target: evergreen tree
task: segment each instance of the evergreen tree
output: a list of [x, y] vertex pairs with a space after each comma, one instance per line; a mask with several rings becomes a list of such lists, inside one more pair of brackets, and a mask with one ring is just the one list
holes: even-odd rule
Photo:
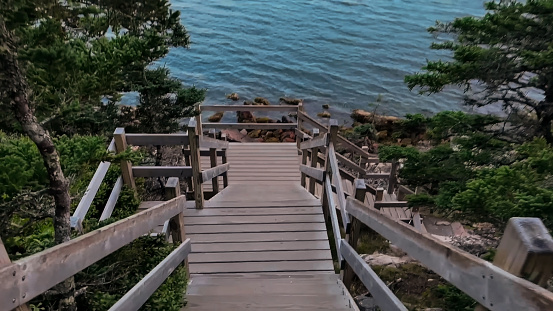
[[483, 106], [493, 104], [501, 104], [508, 115], [510, 123], [522, 125], [522, 134], [544, 136], [549, 143], [553, 143], [552, 123], [553, 119], [553, 30], [553, 0], [528, 0], [523, 2], [511, 1], [504, 3], [488, 2], [485, 6], [489, 12], [482, 18], [470, 17], [457, 18], [451, 23], [437, 23], [435, 27], [428, 28], [431, 33], [451, 35], [452, 40], [432, 44], [431, 48], [452, 51], [453, 59], [446, 61], [428, 61], [422, 72], [408, 76], [404, 79], [410, 89], [420, 87], [420, 93], [438, 93], [447, 85], [463, 86], [467, 95], [466, 102], [471, 105]]

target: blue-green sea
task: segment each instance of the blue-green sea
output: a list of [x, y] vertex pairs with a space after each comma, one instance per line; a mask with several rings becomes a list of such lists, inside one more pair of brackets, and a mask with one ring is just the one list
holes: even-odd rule
[[189, 49], [175, 48], [157, 64], [171, 69], [173, 75], [185, 83], [208, 89], [206, 104], [226, 104], [225, 94], [236, 92], [244, 99], [252, 99], [259, 95], [275, 103], [283, 96], [303, 98], [307, 110], [312, 113], [321, 112], [321, 104], [330, 104], [333, 115], [344, 116], [355, 108], [369, 109], [369, 104], [375, 101], [378, 95], [383, 96], [378, 112], [394, 115], [419, 112], [428, 114], [448, 109], [462, 109], [462, 91], [450, 89], [438, 95], [422, 96], [408, 90], [403, 81], [405, 75], [421, 69], [427, 59], [449, 58], [448, 53], [430, 50], [429, 46], [435, 38], [425, 30], [437, 20], [446, 21], [463, 16], [483, 16], [483, 0], [257, 0], [172, 0], [173, 9], [181, 11], [182, 21], [191, 35], [193, 43]]

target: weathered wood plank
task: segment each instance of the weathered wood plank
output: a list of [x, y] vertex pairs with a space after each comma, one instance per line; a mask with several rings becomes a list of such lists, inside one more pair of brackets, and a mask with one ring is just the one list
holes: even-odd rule
[[408, 207], [408, 202], [406, 201], [378, 201], [374, 203], [374, 207], [378, 209], [383, 208], [389, 208], [400, 207], [398, 208]]
[[545, 289], [508, 273], [488, 262], [440, 241], [429, 234], [421, 234], [415, 228], [397, 220], [393, 220], [381, 214], [377, 210], [369, 208], [352, 199], [348, 199], [347, 210], [355, 217], [374, 230], [427, 267], [441, 276], [490, 310], [548, 310], [553, 309], [553, 294]]
[[271, 130], [282, 129], [292, 130], [297, 127], [297, 123], [203, 123], [203, 128], [227, 129], [267, 129]]
[[86, 217], [86, 215], [95, 196], [96, 195], [111, 164], [110, 162], [101, 162], [98, 167], [93, 176], [87, 188], [76, 209], [71, 218], [71, 227], [80, 229], [82, 220]]
[[[184, 207], [185, 198], [179, 197], [162, 204], [91, 232], [70, 241], [53, 247], [17, 261], [13, 265], [0, 269], [0, 280], [14, 280], [10, 282], [0, 282], [0, 302], [14, 301], [19, 305], [27, 302], [55, 285], [87, 267], [137, 238], [147, 233], [161, 223], [179, 213]], [[2, 310], [11, 309], [2, 303]], [[17, 296], [12, 296], [16, 287]]]
[[128, 292], [108, 310], [113, 311], [133, 311], [138, 310], [177, 267], [181, 263], [182, 263], [191, 250], [191, 243], [189, 238], [181, 244], [141, 280]]
[[317, 137], [314, 138], [310, 140], [300, 143], [300, 149], [305, 150], [305, 149], [309, 149], [317, 147], [326, 146], [327, 142], [327, 134], [324, 134], [324, 135]]
[[386, 285], [370, 267], [357, 253], [345, 240], [342, 240], [341, 249], [341, 254], [371, 294], [371, 295], [380, 309], [385, 310], [392, 310], [406, 311], [408, 310], [403, 304]]
[[[273, 293], [265, 295], [249, 296], [245, 297], [241, 295], [235, 296], [224, 296], [225, 306], [225, 311], [262, 310], [274, 311], [275, 310], [293, 310], [312, 311], [341, 310], [346, 306], [346, 311], [349, 303], [344, 296], [314, 295], [293, 296], [291, 295], [279, 295]], [[193, 311], [220, 310], [221, 304], [221, 296], [213, 295], [191, 295], [187, 297], [187, 304], [184, 311]], [[235, 279], [235, 283], [240, 282]], [[354, 311], [357, 309], [350, 309]]]
[[259, 233], [258, 232], [252, 233], [225, 233], [219, 234], [215, 233], [207, 234], [189, 234], [189, 237], [196, 243], [217, 243], [240, 242], [266, 242], [299, 241], [305, 241], [326, 240], [328, 239], [326, 231], [310, 231], [306, 232], [281, 232]]
[[272, 224], [249, 224], [227, 225], [187, 225], [186, 229], [189, 234], [202, 234], [225, 233], [252, 233], [275, 232], [297, 232], [320, 231], [326, 230], [325, 224], [321, 222], [322, 223], [294, 223], [286, 224], [288, 223]]
[[293, 112], [297, 111], [297, 107], [290, 105], [206, 105], [202, 105], [200, 109], [203, 111], [215, 111], [219, 112], [234, 111], [242, 111], [263, 112]]
[[[132, 173], [132, 163], [129, 161], [121, 161], [121, 167], [124, 184], [130, 187], [134, 190], [136, 196], [136, 187], [133, 174]], [[127, 148], [127, 142], [125, 136], [125, 132], [124, 128], [117, 128], [114, 132], [114, 140], [117, 153], [124, 152]]]
[[191, 219], [195, 217], [229, 216], [245, 216], [268, 215], [318, 215], [322, 214], [320, 207], [314, 206], [303, 207], [285, 206], [287, 207], [264, 208], [257, 208], [253, 207], [247, 208], [222, 208], [198, 210], [186, 210], [184, 213], [185, 217]]
[[110, 218], [112, 214], [120, 193], [123, 185], [123, 181], [122, 176], [119, 176], [112, 190], [100, 217], [99, 221], [102, 221], [107, 219]]
[[259, 242], [237, 243], [195, 243], [191, 253], [215, 253], [236, 252], [244, 252], [251, 251], [255, 252], [276, 251], [308, 250], [330, 250], [328, 239], [324, 241], [298, 241], [276, 242]]
[[328, 176], [325, 177], [324, 189], [325, 189], [324, 193], [326, 196], [329, 207], [331, 223], [332, 225], [332, 231], [334, 236], [335, 246], [336, 246], [338, 262], [342, 261], [340, 250], [340, 244], [341, 236], [339, 224], [335, 206], [337, 205], [334, 201], [333, 192], [332, 192], [330, 180]]
[[[278, 272], [301, 271], [334, 271], [334, 267], [331, 261], [327, 260], [323, 260], [319, 261], [276, 261], [268, 265], [262, 262], [250, 262], [228, 263], [204, 263], [206, 264], [196, 263], [190, 264], [190, 273], [193, 274], [234, 273], [263, 272]], [[237, 286], [235, 289], [241, 292], [245, 291], [242, 288]], [[192, 295], [195, 294], [189, 291], [188, 294]], [[224, 287], [228, 289], [230, 287]]]
[[133, 166], [132, 169], [133, 175], [136, 177], [176, 177], [181, 178], [192, 177], [193, 168], [188, 166]]
[[348, 228], [350, 219], [346, 210], [346, 200], [345, 195], [343, 190], [341, 177], [339, 173], [339, 169], [333, 144], [331, 142], [328, 148], [329, 149], [328, 156], [332, 172], [334, 182], [336, 189], [336, 193], [338, 200], [339, 208], [341, 212], [342, 219], [342, 223], [344, 228]]
[[330, 252], [327, 250], [302, 250], [298, 251], [279, 251], [257, 252], [229, 252], [220, 254], [218, 253], [201, 253], [191, 254], [189, 257], [190, 262], [195, 263], [214, 263], [237, 262], [261, 262], [284, 261], [298, 261], [321, 260], [332, 260]]
[[172, 146], [178, 145], [187, 146], [189, 143], [189, 139], [187, 134], [126, 134], [125, 136], [128, 145], [141, 146], [157, 146], [155, 145]]
[[324, 170], [307, 166], [302, 164], [301, 166], [300, 164], [300, 171], [308, 176], [317, 180], [321, 182], [324, 180], [325, 173]]
[[207, 170], [201, 172], [201, 181], [204, 182], [209, 181], [217, 176], [219, 176], [224, 173], [228, 171], [230, 167], [230, 163], [225, 163], [227, 164], [222, 164]]
[[318, 215], [262, 215], [258, 216], [229, 216], [207, 217], [195, 217], [192, 219], [187, 219], [184, 221], [188, 224], [256, 224], [286, 223], [310, 223], [323, 222], [324, 220]]

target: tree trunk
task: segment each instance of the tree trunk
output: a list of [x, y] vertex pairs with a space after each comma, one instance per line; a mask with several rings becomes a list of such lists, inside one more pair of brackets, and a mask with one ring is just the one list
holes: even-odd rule
[[[71, 200], [69, 194], [69, 186], [61, 167], [59, 156], [50, 134], [38, 122], [30, 106], [28, 96], [29, 92], [25, 77], [17, 60], [17, 50], [13, 35], [6, 27], [4, 20], [0, 16], [0, 100], [11, 109], [24, 131], [37, 146], [42, 157], [49, 179], [49, 190], [55, 201], [54, 229], [55, 233], [55, 243], [59, 244], [69, 241], [71, 232], [70, 223], [70, 208]], [[74, 290], [74, 281], [72, 277], [58, 285], [57, 290], [61, 295], [59, 310], [76, 310], [73, 294]]]

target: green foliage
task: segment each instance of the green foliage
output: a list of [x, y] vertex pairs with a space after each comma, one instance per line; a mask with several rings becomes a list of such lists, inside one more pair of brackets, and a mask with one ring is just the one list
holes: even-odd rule
[[[175, 247], [167, 243], [160, 237], [142, 237], [89, 267], [82, 272], [76, 275], [76, 283], [95, 284], [89, 287], [88, 295], [78, 298], [79, 309], [86, 310], [107, 310], [133, 286], [139, 281], [170, 253]], [[179, 310], [183, 307], [184, 291], [186, 287], [186, 272], [183, 265], [176, 269], [162, 286], [155, 292], [140, 310]], [[103, 276], [112, 281], [107, 283], [98, 282], [98, 276]]]
[[[430, 48], [451, 51], [452, 59], [448, 61], [428, 61], [421, 72], [404, 77], [409, 89], [419, 88], [420, 93], [439, 93], [444, 87], [451, 85], [464, 87], [467, 97], [467, 104], [481, 106], [493, 104], [502, 105], [506, 113], [510, 115], [510, 121], [522, 124], [523, 128], [518, 133], [544, 136], [549, 143], [553, 143], [551, 128], [553, 113], [549, 108], [553, 100], [553, 51], [550, 40], [553, 32], [550, 26], [553, 21], [553, 0], [531, 0], [527, 1], [512, 1], [488, 2], [485, 7], [489, 12], [482, 18], [468, 16], [459, 18], [450, 23], [437, 22], [435, 27], [428, 28], [430, 32], [452, 34], [452, 40], [435, 43]], [[543, 100], [534, 100], [525, 95], [524, 87], [535, 87], [545, 91]], [[528, 72], [536, 75], [527, 79], [521, 79]], [[470, 125], [467, 121], [462, 125]]]
[[[168, 77], [168, 71], [162, 68], [163, 78], [151, 80], [151, 72], [157, 71], [146, 69], [151, 63], [167, 54], [170, 47], [189, 47], [189, 37], [180, 20], [180, 12], [171, 10], [169, 0], [145, 1], [135, 1], [130, 4], [119, 1], [90, 1], [85, 4], [69, 2], [64, 4], [55, 1], [41, 0], [33, 4], [30, 0], [8, 0], [6, 14], [8, 24], [19, 36], [19, 59], [25, 67], [36, 115], [52, 133], [69, 135], [94, 133], [99, 134], [109, 134], [117, 125], [127, 125], [127, 119], [121, 118], [119, 102], [121, 92], [137, 90], [146, 84], [161, 91], [166, 90], [162, 85], [168, 80], [177, 85], [171, 90], [153, 97], [145, 90], [141, 97], [141, 105], [151, 106], [151, 111], [164, 111], [168, 105], [188, 110], [192, 100], [196, 100], [192, 104], [203, 100], [203, 90], [185, 88], [176, 80]], [[10, 114], [0, 116], [0, 131], [17, 132], [21, 130]], [[140, 120], [131, 120], [149, 128], [165, 123], [150, 124], [157, 115], [140, 115]], [[182, 117], [181, 111], [174, 118]], [[174, 113], [175, 108], [166, 114]]]
[[179, 128], [178, 122], [185, 117], [194, 116], [194, 104], [204, 101], [206, 89], [199, 89], [194, 87], [186, 89], [182, 86], [181, 82], [176, 79], [169, 77], [169, 70], [165, 68], [158, 68], [153, 70], [146, 70], [144, 73], [145, 79], [132, 87], [139, 92], [140, 98], [140, 102], [136, 109], [128, 109], [125, 114], [126, 118], [122, 120], [130, 132], [165, 133], [176, 132]]
[[443, 306], [444, 310], [453, 311], [465, 311], [474, 310], [477, 304], [471, 297], [467, 295], [456, 287], [449, 284], [445, 284], [441, 285], [438, 285], [434, 292], [443, 302]]

